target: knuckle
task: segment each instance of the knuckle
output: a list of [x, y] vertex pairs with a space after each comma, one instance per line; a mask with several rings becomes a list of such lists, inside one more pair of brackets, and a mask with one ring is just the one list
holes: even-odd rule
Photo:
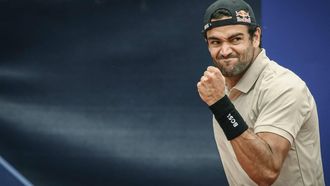
[[208, 68], [206, 69], [210, 70], [214, 70], [215, 67], [213, 66], [208, 66]]
[[204, 76], [208, 74], [208, 71], [205, 71], [203, 75], [204, 75]]
[[206, 73], [205, 71], [204, 76], [208, 78], [211, 77], [211, 73], [207, 72]]
[[208, 79], [213, 78], [214, 78], [214, 73], [209, 71], [206, 71], [204, 74], [204, 76], [208, 78]]
[[209, 79], [205, 76], [203, 76], [201, 80], [203, 81], [201, 82], [204, 82], [208, 80]]

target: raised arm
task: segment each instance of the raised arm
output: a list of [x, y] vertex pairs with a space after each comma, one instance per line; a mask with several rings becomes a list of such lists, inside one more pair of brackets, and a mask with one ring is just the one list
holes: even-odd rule
[[253, 181], [254, 181], [259, 185], [271, 185], [278, 177], [284, 161], [287, 156], [290, 149], [290, 142], [285, 138], [273, 133], [260, 133], [256, 134], [248, 128], [238, 112], [234, 107], [224, 92], [225, 88], [225, 80], [220, 71], [214, 67], [209, 67], [197, 85], [200, 96], [203, 101], [208, 104], [227, 137], [227, 138], [231, 143], [237, 158], [241, 166]]

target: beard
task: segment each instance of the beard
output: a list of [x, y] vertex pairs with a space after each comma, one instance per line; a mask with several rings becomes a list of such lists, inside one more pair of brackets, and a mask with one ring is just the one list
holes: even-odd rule
[[251, 63], [252, 62], [246, 63], [240, 63], [242, 62], [239, 63], [232, 67], [225, 67], [225, 66], [220, 64], [219, 66], [218, 64], [218, 67], [223, 75], [223, 76], [227, 77], [231, 77], [236, 76], [241, 74], [247, 70]]
[[[223, 76], [228, 77], [232, 77], [240, 75], [246, 71], [252, 63], [254, 59], [254, 49], [251, 45], [250, 47], [248, 47], [246, 51], [240, 55], [237, 55], [233, 54], [224, 58], [217, 59], [213, 59], [213, 63], [218, 67], [223, 75]], [[235, 63], [230, 66], [228, 65], [231, 63]], [[238, 61], [233, 62], [231, 61], [236, 60]]]

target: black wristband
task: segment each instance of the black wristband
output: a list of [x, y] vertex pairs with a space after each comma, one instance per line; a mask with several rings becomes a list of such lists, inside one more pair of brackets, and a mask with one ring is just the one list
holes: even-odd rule
[[241, 116], [232, 103], [229, 98], [225, 95], [225, 96], [214, 104], [209, 107], [213, 113], [216, 119], [223, 130], [228, 140], [231, 140], [239, 136], [245, 131], [249, 128]]

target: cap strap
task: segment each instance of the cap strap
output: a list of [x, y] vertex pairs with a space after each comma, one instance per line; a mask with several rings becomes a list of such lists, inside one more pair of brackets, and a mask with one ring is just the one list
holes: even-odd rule
[[213, 28], [227, 25], [233, 25], [237, 23], [237, 21], [233, 19], [223, 19], [225, 20], [220, 20], [207, 23], [204, 27], [204, 30], [205, 32]]

